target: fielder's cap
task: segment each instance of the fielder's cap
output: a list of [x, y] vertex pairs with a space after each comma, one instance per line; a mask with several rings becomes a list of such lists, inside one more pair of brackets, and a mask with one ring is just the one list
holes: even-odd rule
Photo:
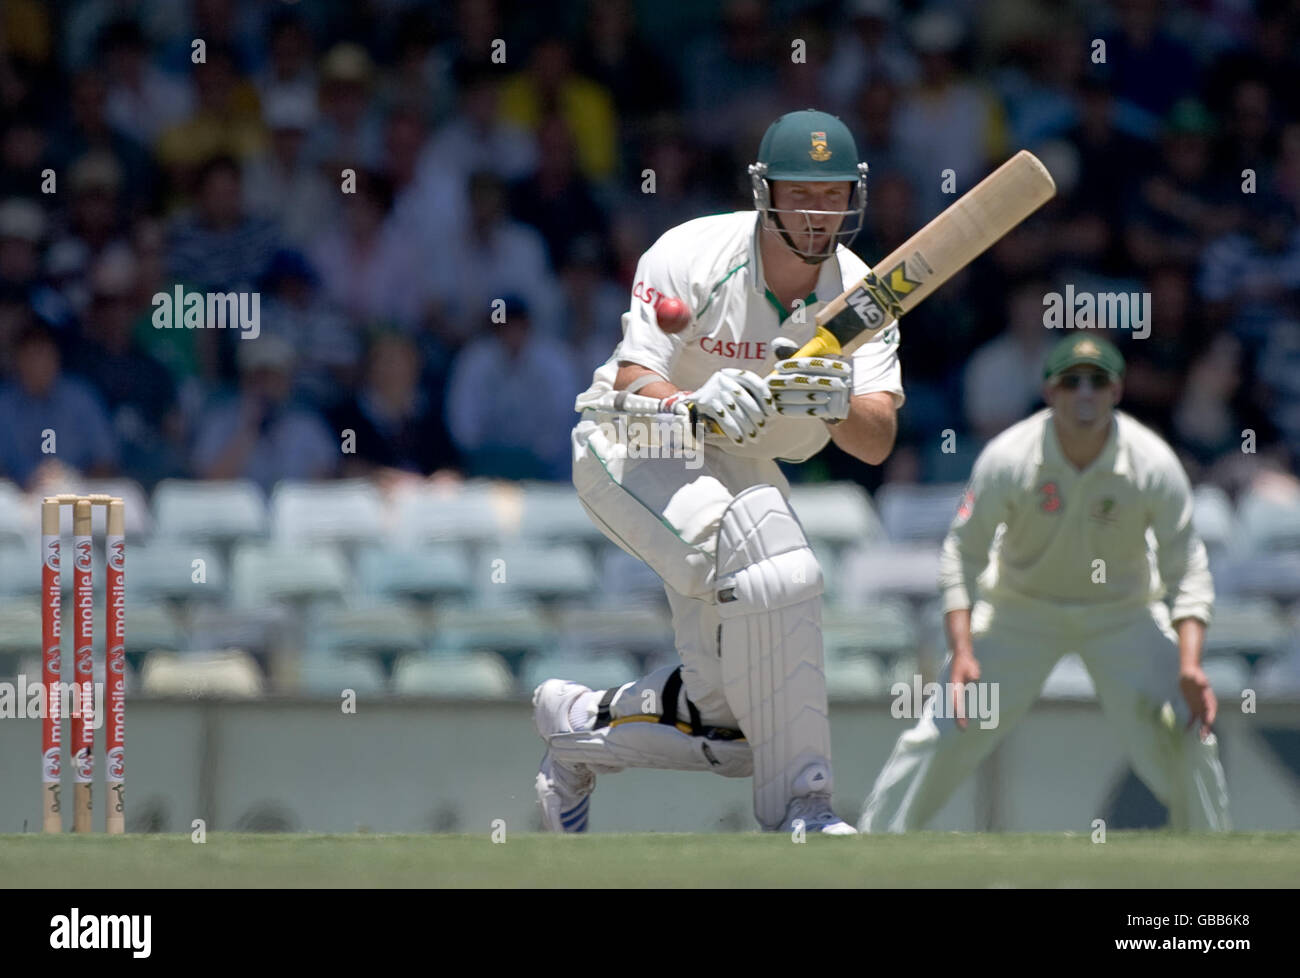
[[1123, 357], [1115, 346], [1103, 337], [1091, 335], [1076, 335], [1059, 342], [1049, 353], [1045, 363], [1044, 378], [1050, 379], [1075, 366], [1086, 365], [1098, 367], [1115, 378], [1122, 377], [1125, 367]]
[[856, 181], [859, 176], [857, 167], [859, 160], [854, 139], [847, 126], [836, 116], [813, 109], [807, 109], [785, 114], [769, 126], [760, 143], [757, 160], [768, 167], [765, 175], [768, 180], [788, 180], [813, 182]]

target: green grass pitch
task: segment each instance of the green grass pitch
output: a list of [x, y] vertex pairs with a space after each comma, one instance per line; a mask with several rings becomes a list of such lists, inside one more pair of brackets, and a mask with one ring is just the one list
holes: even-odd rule
[[1292, 887], [1300, 877], [1300, 833], [1247, 833], [1181, 836], [1162, 832], [1111, 832], [1105, 844], [1094, 844], [1086, 834], [977, 834], [923, 833], [907, 836], [813, 837], [798, 845], [785, 835], [600, 834], [564, 837], [520, 832], [495, 845], [487, 835], [255, 835], [212, 833], [199, 845], [185, 835], [72, 836], [0, 835], [0, 887], [496, 887], [964, 887], [1144, 887], [1173, 888]]

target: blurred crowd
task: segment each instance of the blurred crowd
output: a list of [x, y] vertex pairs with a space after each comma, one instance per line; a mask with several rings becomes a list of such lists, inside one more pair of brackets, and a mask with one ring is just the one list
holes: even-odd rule
[[[566, 480], [574, 398], [618, 342], [637, 258], [667, 227], [704, 214], [752, 207], [745, 171], [765, 127], [781, 113], [814, 105], [844, 117], [871, 169], [866, 229], [853, 248], [874, 263], [950, 202], [940, 171], [951, 170], [959, 194], [1021, 146], [1037, 152], [1058, 180], [1058, 198], [909, 317], [900, 345], [907, 399], [895, 456], [878, 471], [829, 449], [794, 477], [960, 482], [982, 442], [1038, 405], [1042, 356], [1059, 334], [1043, 328], [1043, 293], [1064, 289], [1151, 293], [1150, 336], [1111, 331], [1129, 361], [1123, 407], [1168, 436], [1197, 480], [1233, 487], [1253, 465], [1300, 472], [1300, 3], [1277, 0], [1058, 2], [1027, 0], [732, 0], [712, 6], [605, 0], [389, 0], [277, 3], [248, 0], [5, 0], [0, 34], [0, 476], [32, 487], [58, 466], [139, 479], [249, 477], [268, 487], [280, 478], [441, 473]], [[155, 327], [152, 297], [181, 287], [196, 292], [258, 292], [261, 333]], [[948, 429], [960, 450], [942, 451]]]

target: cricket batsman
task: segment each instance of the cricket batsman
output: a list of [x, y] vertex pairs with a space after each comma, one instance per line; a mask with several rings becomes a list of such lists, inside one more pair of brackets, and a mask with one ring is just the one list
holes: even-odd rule
[[[916, 726], [901, 735], [865, 803], [859, 826], [862, 832], [899, 832], [923, 828], [961, 782], [1027, 712], [1057, 661], [1068, 652], [1078, 652], [1093, 681], [1108, 723], [1125, 741], [1137, 774], [1168, 809], [1173, 828], [1224, 831], [1230, 828], [1226, 785], [1212, 729], [1218, 704], [1200, 663], [1206, 628], [1212, 617], [1213, 589], [1204, 547], [1193, 530], [1190, 482], [1171, 448], [1157, 435], [1114, 407], [1122, 393], [1123, 358], [1107, 339], [1085, 333], [1065, 339], [1050, 352], [1045, 366], [1044, 409], [996, 436], [981, 452], [942, 550], [940, 578], [950, 659]], [[998, 684], [1000, 715], [988, 726], [970, 720], [962, 689], [975, 682]], [[992, 558], [989, 551], [1000, 526], [1006, 528]], [[1148, 534], [1154, 540], [1156, 579], [1149, 556]]]
[[[810, 459], [831, 440], [863, 462], [880, 465], [892, 448], [902, 393], [895, 322], [845, 358], [790, 357], [815, 334], [815, 312], [864, 276], [868, 268], [846, 248], [864, 222], [867, 169], [846, 126], [832, 115], [807, 109], [785, 115], [767, 129], [750, 170], [755, 210], [705, 217], [671, 228], [641, 257], [620, 343], [575, 404], [582, 416], [572, 435], [574, 485], [585, 509], [610, 540], [651, 567], [664, 582], [681, 662], [616, 688], [596, 690], [562, 679], [546, 680], [534, 692], [535, 722], [547, 748], [535, 783], [546, 829], [585, 832], [596, 776], [634, 767], [703, 771], [753, 779], [754, 814], [763, 830], [790, 830], [798, 820], [808, 833], [852, 834], [855, 830], [831, 811], [833, 783], [821, 631], [822, 572], [788, 500], [789, 487], [775, 461]], [[638, 421], [678, 426], [689, 443], [697, 433], [698, 454], [640, 451], [633, 436]], [[684, 302], [690, 317], [677, 332], [665, 331], [655, 311], [665, 297]]]

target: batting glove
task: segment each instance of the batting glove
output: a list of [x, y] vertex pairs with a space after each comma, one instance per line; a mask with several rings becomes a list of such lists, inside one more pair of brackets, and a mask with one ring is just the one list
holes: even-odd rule
[[679, 398], [693, 406], [693, 414], [713, 420], [723, 434], [738, 445], [756, 439], [774, 409], [773, 400], [763, 379], [752, 372], [736, 368], [723, 368], [714, 373], [697, 391], [676, 394], [666, 400], [664, 409], [670, 409]]
[[[830, 423], [837, 423], [848, 417], [853, 389], [853, 363], [851, 358], [823, 356], [809, 357], [794, 357], [786, 354], [789, 358], [778, 361], [772, 374], [766, 382], [777, 412], [783, 416], [815, 417]], [[773, 348], [792, 353], [797, 349], [793, 343], [783, 338], [773, 342]]]

